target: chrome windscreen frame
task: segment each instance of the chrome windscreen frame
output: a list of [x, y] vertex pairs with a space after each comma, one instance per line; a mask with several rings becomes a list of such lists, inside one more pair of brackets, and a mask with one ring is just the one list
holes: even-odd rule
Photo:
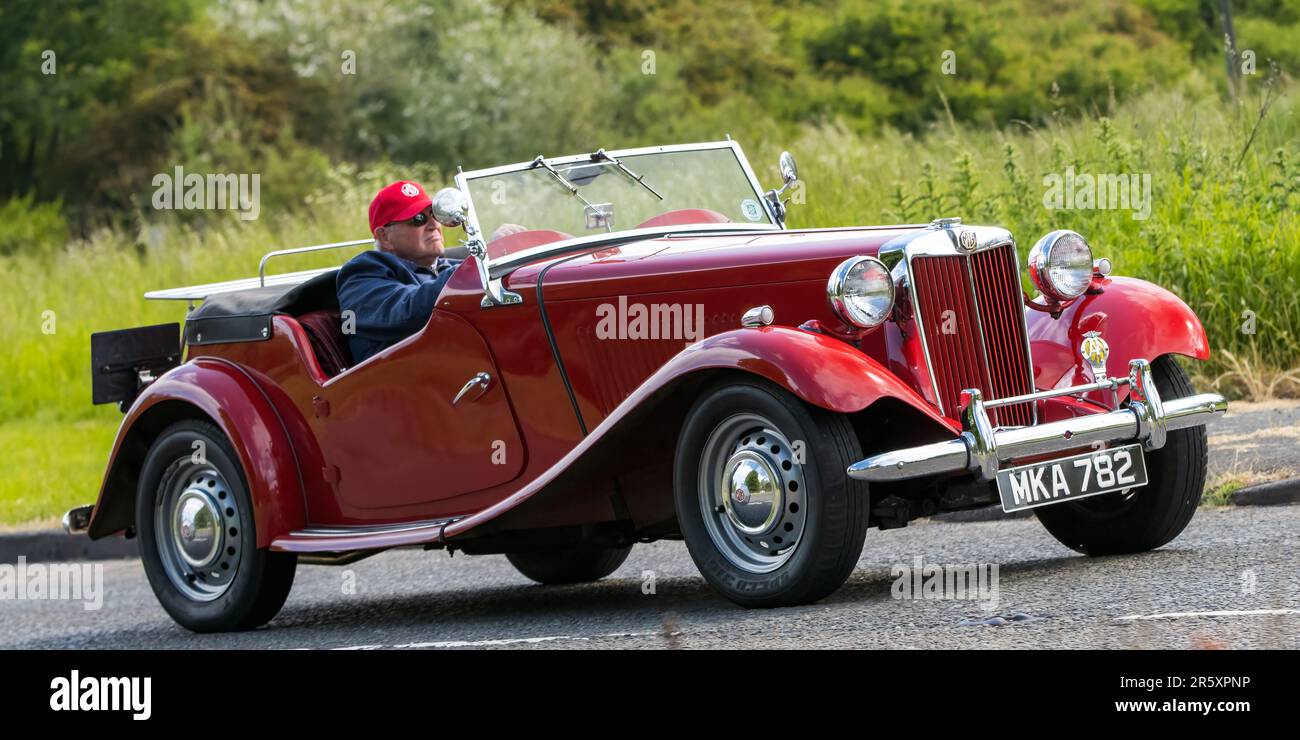
[[[650, 154], [729, 149], [737, 159], [757, 201], [761, 203], [770, 223], [764, 224], [713, 224], [679, 225], [668, 228], [633, 229], [570, 239], [519, 251], [497, 260], [488, 260], [485, 240], [468, 184], [471, 180], [529, 170], [535, 166], [533, 160], [507, 165], [468, 171], [459, 171], [454, 178], [455, 185], [465, 196], [468, 206], [466, 213], [466, 231], [469, 236], [467, 247], [484, 264], [481, 273], [486, 277], [484, 307], [501, 304], [492, 302], [492, 296], [505, 293], [501, 280], [516, 268], [540, 258], [611, 243], [662, 237], [673, 234], [713, 233], [717, 234], [767, 232], [784, 230], [784, 224], [777, 218], [738, 142], [728, 139], [723, 141], [615, 150], [606, 153], [615, 159]], [[553, 166], [593, 162], [593, 152], [546, 159]]]
[[[897, 289], [905, 289], [913, 312], [912, 319], [921, 342], [932, 399], [942, 413], [951, 416], [960, 409], [945, 408], [934, 371], [934, 364], [924, 322], [919, 314], [919, 300], [914, 278], [913, 260], [930, 257], [955, 256], [966, 258], [966, 272], [975, 311], [981, 357], [991, 378], [994, 370], [989, 358], [979, 298], [973, 283], [973, 267], [969, 261], [974, 254], [1001, 247], [1015, 248], [1014, 239], [1008, 230], [997, 227], [961, 225], [960, 219], [940, 219], [930, 223], [922, 232], [904, 235], [883, 245], [877, 255], [890, 271]], [[1028, 375], [1027, 388], [1034, 389], [1033, 364], [1029, 343], [1026, 310], [1022, 307], [1020, 313]], [[1032, 403], [1032, 424], [1038, 423], [1038, 405]]]
[[[575, 238], [520, 251], [498, 260], [489, 262], [486, 245], [467, 185], [470, 179], [524, 170], [533, 166], [532, 161], [459, 173], [454, 178], [455, 185], [465, 196], [467, 203], [465, 245], [478, 261], [478, 272], [484, 289], [483, 308], [522, 303], [522, 297], [505, 289], [501, 279], [517, 268], [542, 257], [598, 246], [677, 235], [710, 234], [749, 234], [785, 231], [785, 226], [776, 216], [739, 144], [729, 139], [722, 141], [617, 150], [606, 153], [615, 158], [645, 154], [722, 149], [732, 150], [770, 224], [702, 224], [628, 230]], [[362, 239], [269, 251], [259, 261], [258, 277], [150, 291], [143, 294], [147, 300], [185, 300], [192, 311], [196, 301], [202, 301], [211, 296], [269, 286], [293, 286], [337, 268], [330, 267], [267, 275], [266, 266], [271, 258], [327, 250], [349, 248], [374, 244], [373, 236]], [[547, 159], [550, 164], [568, 164], [592, 161], [592, 153]]]

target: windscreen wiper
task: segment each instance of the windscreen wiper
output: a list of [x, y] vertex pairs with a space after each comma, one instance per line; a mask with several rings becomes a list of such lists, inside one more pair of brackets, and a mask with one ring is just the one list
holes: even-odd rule
[[603, 148], [597, 150], [591, 157], [593, 161], [605, 160], [611, 163], [636, 182], [644, 187], [652, 194], [660, 200], [664, 200], [663, 196], [661, 195], [649, 185], [644, 182], [643, 176], [637, 175], [630, 170], [618, 160], [605, 152]]
[[549, 164], [542, 155], [538, 155], [533, 161], [532, 166], [536, 167], [540, 166], [548, 172], [574, 196], [580, 199], [585, 204], [589, 206], [591, 205], [579, 192], [579, 188], [562, 175]]
[[548, 172], [575, 197], [579, 199], [584, 205], [584, 215], [587, 220], [588, 228], [605, 228], [607, 232], [612, 232], [612, 206], [608, 204], [594, 205], [581, 195], [577, 186], [562, 175], [549, 164], [542, 155], [537, 155], [532, 164], [533, 168], [541, 166]]

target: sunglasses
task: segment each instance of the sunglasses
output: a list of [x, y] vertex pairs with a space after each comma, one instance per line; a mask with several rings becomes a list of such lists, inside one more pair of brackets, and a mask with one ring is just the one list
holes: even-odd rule
[[395, 224], [402, 223], [417, 227], [425, 225], [432, 217], [432, 213], [431, 209], [427, 209], [422, 211], [410, 219], [402, 221], [396, 221], [390, 222], [385, 226], [391, 226]]

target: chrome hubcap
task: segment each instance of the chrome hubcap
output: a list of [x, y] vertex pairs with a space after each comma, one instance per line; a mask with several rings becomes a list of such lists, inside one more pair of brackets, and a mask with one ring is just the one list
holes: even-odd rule
[[803, 534], [806, 514], [803, 461], [794, 444], [769, 420], [756, 414], [747, 413], [730, 417], [719, 424], [706, 441], [700, 463], [698, 491], [702, 517], [711, 539], [721, 554], [735, 567], [750, 573], [766, 573], [780, 567], [793, 555]]
[[172, 584], [189, 598], [198, 601], [211, 601], [222, 595], [230, 587], [242, 557], [243, 524], [230, 487], [220, 472], [208, 464], [198, 465], [185, 458], [172, 466], [164, 477], [161, 487], [162, 495], [155, 512], [155, 537], [163, 568]]
[[723, 479], [725, 486], [722, 497], [726, 514], [737, 529], [749, 535], [761, 535], [768, 532], [782, 507], [781, 481], [766, 460], [760, 455], [750, 450], [743, 450], [733, 455], [727, 463]]
[[210, 564], [218, 554], [221, 540], [221, 515], [213, 498], [204, 491], [190, 489], [182, 493], [175, 509], [175, 519], [173, 523], [173, 532], [178, 552], [187, 563], [196, 568], [203, 568]]

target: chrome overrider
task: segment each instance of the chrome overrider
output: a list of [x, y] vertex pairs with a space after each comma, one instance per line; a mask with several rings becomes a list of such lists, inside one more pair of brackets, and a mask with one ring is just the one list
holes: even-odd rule
[[[851, 478], [873, 482], [894, 481], [969, 471], [979, 480], [994, 481], [1001, 465], [1011, 460], [1087, 448], [1095, 443], [1140, 442], [1148, 452], [1164, 447], [1168, 431], [1202, 425], [1226, 411], [1228, 405], [1221, 395], [1207, 393], [1162, 401], [1157, 391], [1148, 360], [1132, 360], [1128, 378], [1106, 378], [1092, 383], [985, 402], [979, 389], [965, 389], [961, 395], [961, 414], [964, 430], [956, 439], [878, 454], [852, 464], [846, 471]], [[1126, 383], [1130, 389], [1130, 402], [1122, 409], [1025, 427], [995, 428], [987, 415], [990, 408], [1099, 390], [1114, 390]]]
[[92, 505], [83, 505], [72, 509], [66, 512], [62, 520], [62, 526], [65, 532], [69, 534], [79, 534], [87, 532], [94, 506]]

